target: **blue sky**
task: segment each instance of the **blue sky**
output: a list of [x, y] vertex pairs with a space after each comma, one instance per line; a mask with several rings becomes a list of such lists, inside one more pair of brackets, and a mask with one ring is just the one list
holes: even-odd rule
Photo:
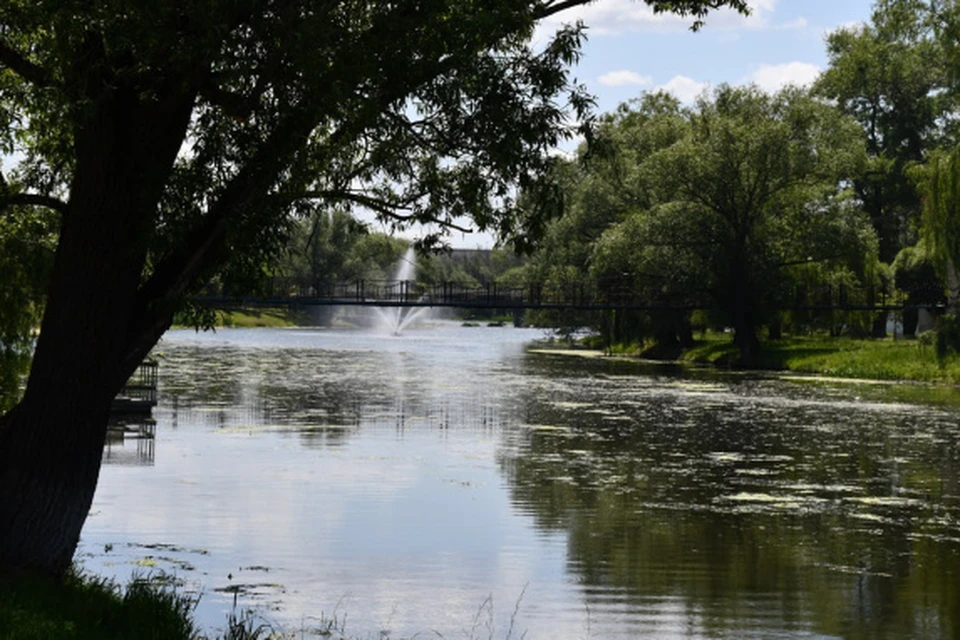
[[637, 96], [641, 91], [666, 88], [685, 101], [699, 93], [705, 85], [755, 83], [768, 90], [774, 90], [786, 82], [807, 83], [826, 66], [824, 36], [839, 27], [869, 20], [873, 0], [749, 0], [753, 13], [747, 19], [725, 9], [707, 16], [706, 27], [695, 33], [688, 31], [689, 21], [670, 16], [655, 16], [646, 4], [635, 0], [600, 0], [596, 3], [557, 16], [545, 29], [554, 28], [556, 22], [582, 19], [588, 27], [588, 39], [576, 75], [598, 99], [600, 111], [610, 111], [619, 103]]
[[[738, 85], [753, 82], [768, 91], [774, 91], [788, 82], [807, 85], [827, 64], [824, 36], [838, 28], [869, 21], [874, 0], [749, 0], [752, 16], [744, 17], [726, 9], [708, 15], [704, 28], [695, 33], [689, 30], [690, 20], [662, 14], [656, 17], [646, 4], [638, 0], [598, 0], [592, 4], [559, 14], [541, 28], [545, 32], [553, 32], [560, 23], [581, 20], [588, 26], [588, 39], [574, 76], [596, 96], [598, 112], [607, 112], [644, 91], [666, 89], [687, 103], [706, 88], [723, 83]], [[453, 246], [468, 248], [493, 246], [494, 240], [489, 234], [455, 232], [449, 237]]]

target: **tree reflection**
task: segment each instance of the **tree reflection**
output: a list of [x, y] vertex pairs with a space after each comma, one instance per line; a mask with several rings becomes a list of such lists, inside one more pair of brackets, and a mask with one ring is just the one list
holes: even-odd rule
[[425, 366], [421, 359], [406, 354], [290, 348], [257, 348], [194, 346], [173, 346], [164, 354], [165, 366], [161, 367], [161, 411], [169, 411], [172, 428], [187, 424], [212, 429], [250, 431], [266, 430], [295, 435], [306, 448], [340, 447], [362, 428], [394, 429], [398, 438], [403, 438], [409, 425], [442, 433], [454, 427], [459, 432], [480, 432], [490, 437], [500, 432], [504, 405], [495, 385], [467, 383], [457, 386], [448, 369]]
[[596, 364], [590, 376], [558, 378], [525, 396], [525, 423], [501, 451], [499, 461], [517, 509], [532, 516], [540, 529], [567, 533], [569, 570], [583, 586], [588, 605], [598, 606], [614, 592], [625, 591], [636, 614], [672, 598], [682, 597], [689, 622], [707, 636], [764, 631], [774, 634], [809, 631], [848, 638], [957, 637], [960, 611], [960, 507], [956, 461], [960, 441], [955, 416], [916, 408], [819, 401], [805, 391], [751, 381], [699, 382], [638, 377], [630, 382]]

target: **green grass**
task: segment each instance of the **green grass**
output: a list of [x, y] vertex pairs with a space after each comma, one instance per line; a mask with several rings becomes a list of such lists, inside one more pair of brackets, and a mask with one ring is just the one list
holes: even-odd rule
[[[781, 340], [764, 342], [758, 368], [837, 377], [882, 380], [907, 380], [955, 384], [960, 383], [960, 359], [952, 358], [940, 366], [930, 345], [915, 339], [858, 339], [842, 337], [812, 336], [808, 337], [791, 337]], [[729, 334], [709, 334], [698, 345], [680, 355], [680, 361], [728, 366], [736, 362], [738, 353]]]
[[251, 309], [217, 310], [217, 327], [248, 328], [280, 328], [302, 326], [306, 323], [302, 312], [286, 308], [265, 308], [261, 309], [249, 308]]
[[[32, 575], [0, 576], [0, 640], [208, 640], [196, 627], [192, 617], [198, 598], [180, 593], [166, 581], [135, 576], [125, 589], [109, 580], [71, 572], [61, 579]], [[264, 640], [277, 637], [273, 629], [250, 611], [235, 612], [226, 619], [223, 633], [216, 637], [223, 640]]]
[[157, 586], [145, 580], [135, 579], [124, 590], [109, 580], [71, 574], [58, 580], [42, 576], [5, 576], [0, 579], [0, 640], [45, 640], [53, 638], [68, 640], [104, 640], [141, 638], [161, 640], [194, 639], [199, 637], [191, 617], [196, 601], [189, 597], [176, 594], [172, 589]]
[[[359, 639], [373, 636], [354, 636], [346, 631], [347, 615], [335, 609], [332, 615], [321, 614], [309, 627], [303, 626], [299, 629], [283, 629], [266, 622], [262, 616], [251, 610], [237, 611], [236, 602], [223, 627], [213, 639], [197, 630], [192, 617], [199, 598], [177, 593], [174, 580], [162, 574], [144, 578], [135, 576], [125, 589], [108, 580], [72, 572], [60, 579], [34, 575], [0, 576], [0, 640], [290, 640], [308, 637]], [[489, 596], [478, 609], [465, 640], [494, 639], [493, 601]], [[526, 588], [525, 586], [515, 605], [504, 640], [525, 636], [514, 634], [516, 619]], [[443, 640], [444, 636], [434, 632], [428, 635]]]

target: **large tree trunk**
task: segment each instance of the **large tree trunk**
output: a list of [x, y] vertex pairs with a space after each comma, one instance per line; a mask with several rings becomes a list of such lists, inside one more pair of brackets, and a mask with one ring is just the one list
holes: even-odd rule
[[123, 341], [116, 338], [126, 335], [141, 268], [131, 254], [134, 250], [122, 241], [134, 239], [122, 229], [122, 219], [101, 210], [102, 227], [88, 219], [97, 212], [77, 194], [72, 200], [71, 215], [61, 235], [47, 309], [43, 321], [25, 396], [0, 427], [0, 568], [38, 568], [55, 573], [69, 564], [96, 485], [110, 404], [123, 382], [122, 357]]
[[163, 113], [137, 104], [137, 97], [118, 89], [75, 127], [76, 162], [67, 215], [62, 226], [46, 308], [25, 395], [20, 404], [0, 420], [0, 571], [36, 570], [57, 574], [69, 566], [96, 489], [111, 400], [160, 334], [147, 335], [137, 323], [143, 303], [136, 300], [145, 262], [147, 241], [159, 198], [190, 116], [189, 101]]
[[679, 336], [680, 346], [685, 349], [691, 348], [696, 344], [693, 336], [693, 328], [691, 322], [689, 313], [683, 312], [677, 312], [679, 316]]
[[745, 310], [738, 310], [734, 323], [734, 341], [738, 348], [740, 353], [739, 365], [745, 368], [753, 368], [757, 366], [761, 349], [760, 342], [757, 335], [755, 323], [750, 312]]
[[734, 332], [734, 342], [740, 351], [739, 366], [747, 368], [754, 368], [758, 363], [761, 346], [757, 334], [757, 325], [755, 317], [756, 301], [754, 287], [750, 267], [744, 262], [742, 257], [745, 253], [746, 241], [745, 236], [739, 237], [734, 255], [741, 256], [733, 263], [731, 271], [731, 287], [732, 299], [729, 306]]
[[947, 313], [956, 315], [958, 310], [958, 299], [960, 299], [960, 277], [952, 259], [948, 258], [946, 264], [948, 290], [947, 303]]

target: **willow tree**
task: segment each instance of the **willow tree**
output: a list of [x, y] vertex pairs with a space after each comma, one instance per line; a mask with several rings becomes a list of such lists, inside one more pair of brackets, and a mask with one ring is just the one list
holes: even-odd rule
[[[181, 3], [146, 0], [9, 0], [0, 4], [0, 129], [3, 146], [21, 154], [20, 164], [0, 181], [0, 209], [5, 217], [30, 207], [46, 207], [60, 215], [59, 234], [42, 323], [23, 400], [0, 420], [0, 569], [36, 569], [57, 573], [69, 565], [95, 490], [111, 399], [161, 336], [190, 295], [214, 276], [256, 272], [282, 242], [292, 212], [318, 206], [360, 206], [397, 223], [468, 224], [520, 234], [537, 216], [511, 216], [516, 189], [535, 194], [550, 151], [571, 130], [565, 123], [584, 119], [590, 100], [567, 76], [583, 35], [580, 25], [564, 28], [536, 50], [527, 43], [538, 20], [589, 0], [357, 0], [199, 0]], [[710, 8], [725, 6], [745, 11], [744, 0], [645, 0], [656, 10], [691, 14], [698, 22]]]
[[14, 405], [19, 395], [21, 379], [29, 365], [33, 339], [33, 332], [42, 312], [45, 286], [50, 272], [56, 238], [55, 231], [57, 221], [55, 216], [44, 210], [24, 210], [12, 215], [0, 215], [0, 304], [0, 414]]
[[[719, 86], [711, 96], [703, 95], [686, 114], [687, 133], [674, 143], [654, 153], [645, 162], [645, 171], [655, 190], [655, 206], [643, 213], [644, 221], [636, 236], [642, 245], [646, 233], [660, 248], [675, 252], [677, 263], [698, 263], [704, 275], [699, 286], [709, 294], [732, 328], [743, 366], [754, 366], [760, 353], [757, 328], [777, 303], [772, 300], [789, 267], [835, 259], [842, 245], [859, 245], [856, 219], [852, 219], [842, 205], [842, 182], [862, 163], [863, 147], [855, 122], [801, 90], [791, 86], [771, 96], [754, 87]], [[689, 289], [683, 278], [653, 263], [645, 271], [660, 271], [659, 276]], [[851, 235], [853, 242], [836, 242]]]
[[960, 146], [947, 153], [941, 152], [934, 153], [927, 164], [917, 169], [918, 182], [923, 196], [923, 212], [921, 234], [925, 250], [931, 254], [934, 263], [947, 285], [949, 311], [955, 314], [960, 296], [960, 275], [957, 270], [960, 265]]

